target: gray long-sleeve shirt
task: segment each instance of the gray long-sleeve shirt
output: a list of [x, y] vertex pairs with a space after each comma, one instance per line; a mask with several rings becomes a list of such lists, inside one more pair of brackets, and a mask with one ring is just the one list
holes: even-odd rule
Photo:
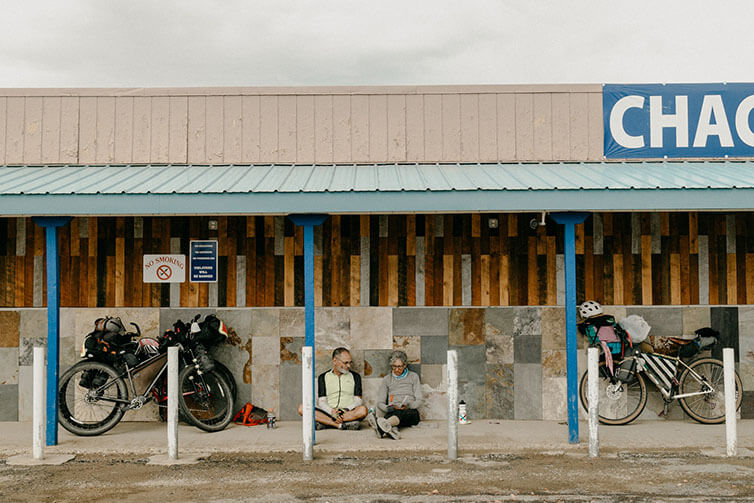
[[377, 406], [382, 412], [386, 412], [389, 406], [400, 406], [402, 404], [409, 408], [416, 409], [420, 407], [423, 401], [423, 397], [420, 380], [418, 375], [412, 371], [408, 371], [407, 375], [400, 379], [391, 372], [386, 376], [382, 380], [378, 394], [377, 401]]

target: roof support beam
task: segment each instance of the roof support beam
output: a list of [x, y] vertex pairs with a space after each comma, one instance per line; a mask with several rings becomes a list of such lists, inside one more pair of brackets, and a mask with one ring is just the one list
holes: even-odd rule
[[569, 434], [569, 443], [578, 443], [579, 439], [578, 418], [578, 377], [576, 327], [576, 276], [575, 253], [575, 225], [584, 222], [590, 213], [552, 213], [551, 215], [556, 223], [564, 225], [565, 229], [564, 242], [565, 274], [565, 309], [567, 368], [567, 399]]
[[46, 256], [47, 292], [47, 323], [48, 327], [47, 346], [47, 395], [46, 418], [46, 445], [51, 446], [57, 445], [58, 441], [58, 390], [60, 343], [60, 299], [59, 278], [58, 227], [66, 225], [71, 221], [72, 217], [57, 217], [55, 218], [34, 218], [33, 221], [38, 225], [45, 228], [46, 234]]
[[[313, 230], [314, 226], [322, 225], [329, 215], [323, 214], [299, 214], [288, 216], [294, 224], [303, 227], [304, 235], [304, 275], [305, 297], [305, 340], [304, 345], [312, 348], [312, 354], [314, 354], [315, 344], [314, 287], [314, 249]], [[311, 392], [313, 394], [315, 374], [313, 365], [312, 366], [311, 377], [312, 383]], [[317, 423], [314, 417], [314, 409], [312, 409], [313, 418], [312, 427]], [[313, 443], [316, 442], [315, 432], [313, 429], [312, 434]], [[307, 397], [302, 397], [302, 403], [307, 403]], [[313, 402], [313, 395], [311, 399]]]

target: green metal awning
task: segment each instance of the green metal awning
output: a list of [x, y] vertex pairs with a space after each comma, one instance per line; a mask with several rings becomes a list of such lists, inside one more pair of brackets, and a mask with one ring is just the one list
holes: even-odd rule
[[0, 216], [109, 215], [200, 215], [331, 213], [519, 212], [536, 211], [662, 211], [685, 210], [714, 211], [744, 211], [754, 209], [754, 161], [723, 161], [715, 162], [557, 163], [298, 165], [148, 165], [0, 166]]

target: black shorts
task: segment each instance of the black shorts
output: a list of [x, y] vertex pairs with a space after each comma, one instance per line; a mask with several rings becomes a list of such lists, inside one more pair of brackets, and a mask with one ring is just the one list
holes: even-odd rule
[[399, 426], [404, 427], [408, 427], [416, 425], [420, 422], [420, 417], [417, 409], [394, 409], [389, 411], [385, 414], [385, 418], [388, 418], [394, 416], [398, 417], [399, 421]]

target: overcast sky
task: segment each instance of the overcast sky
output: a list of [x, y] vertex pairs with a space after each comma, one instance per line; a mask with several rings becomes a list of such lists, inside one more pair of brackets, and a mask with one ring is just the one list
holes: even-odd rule
[[709, 1], [687, 0], [633, 0], [620, 2], [605, 0], [465, 0], [292, 1], [96, 0], [3, 0], [0, 21], [0, 87], [242, 86], [481, 84], [675, 82], [753, 82], [754, 4], [751, 0]]

